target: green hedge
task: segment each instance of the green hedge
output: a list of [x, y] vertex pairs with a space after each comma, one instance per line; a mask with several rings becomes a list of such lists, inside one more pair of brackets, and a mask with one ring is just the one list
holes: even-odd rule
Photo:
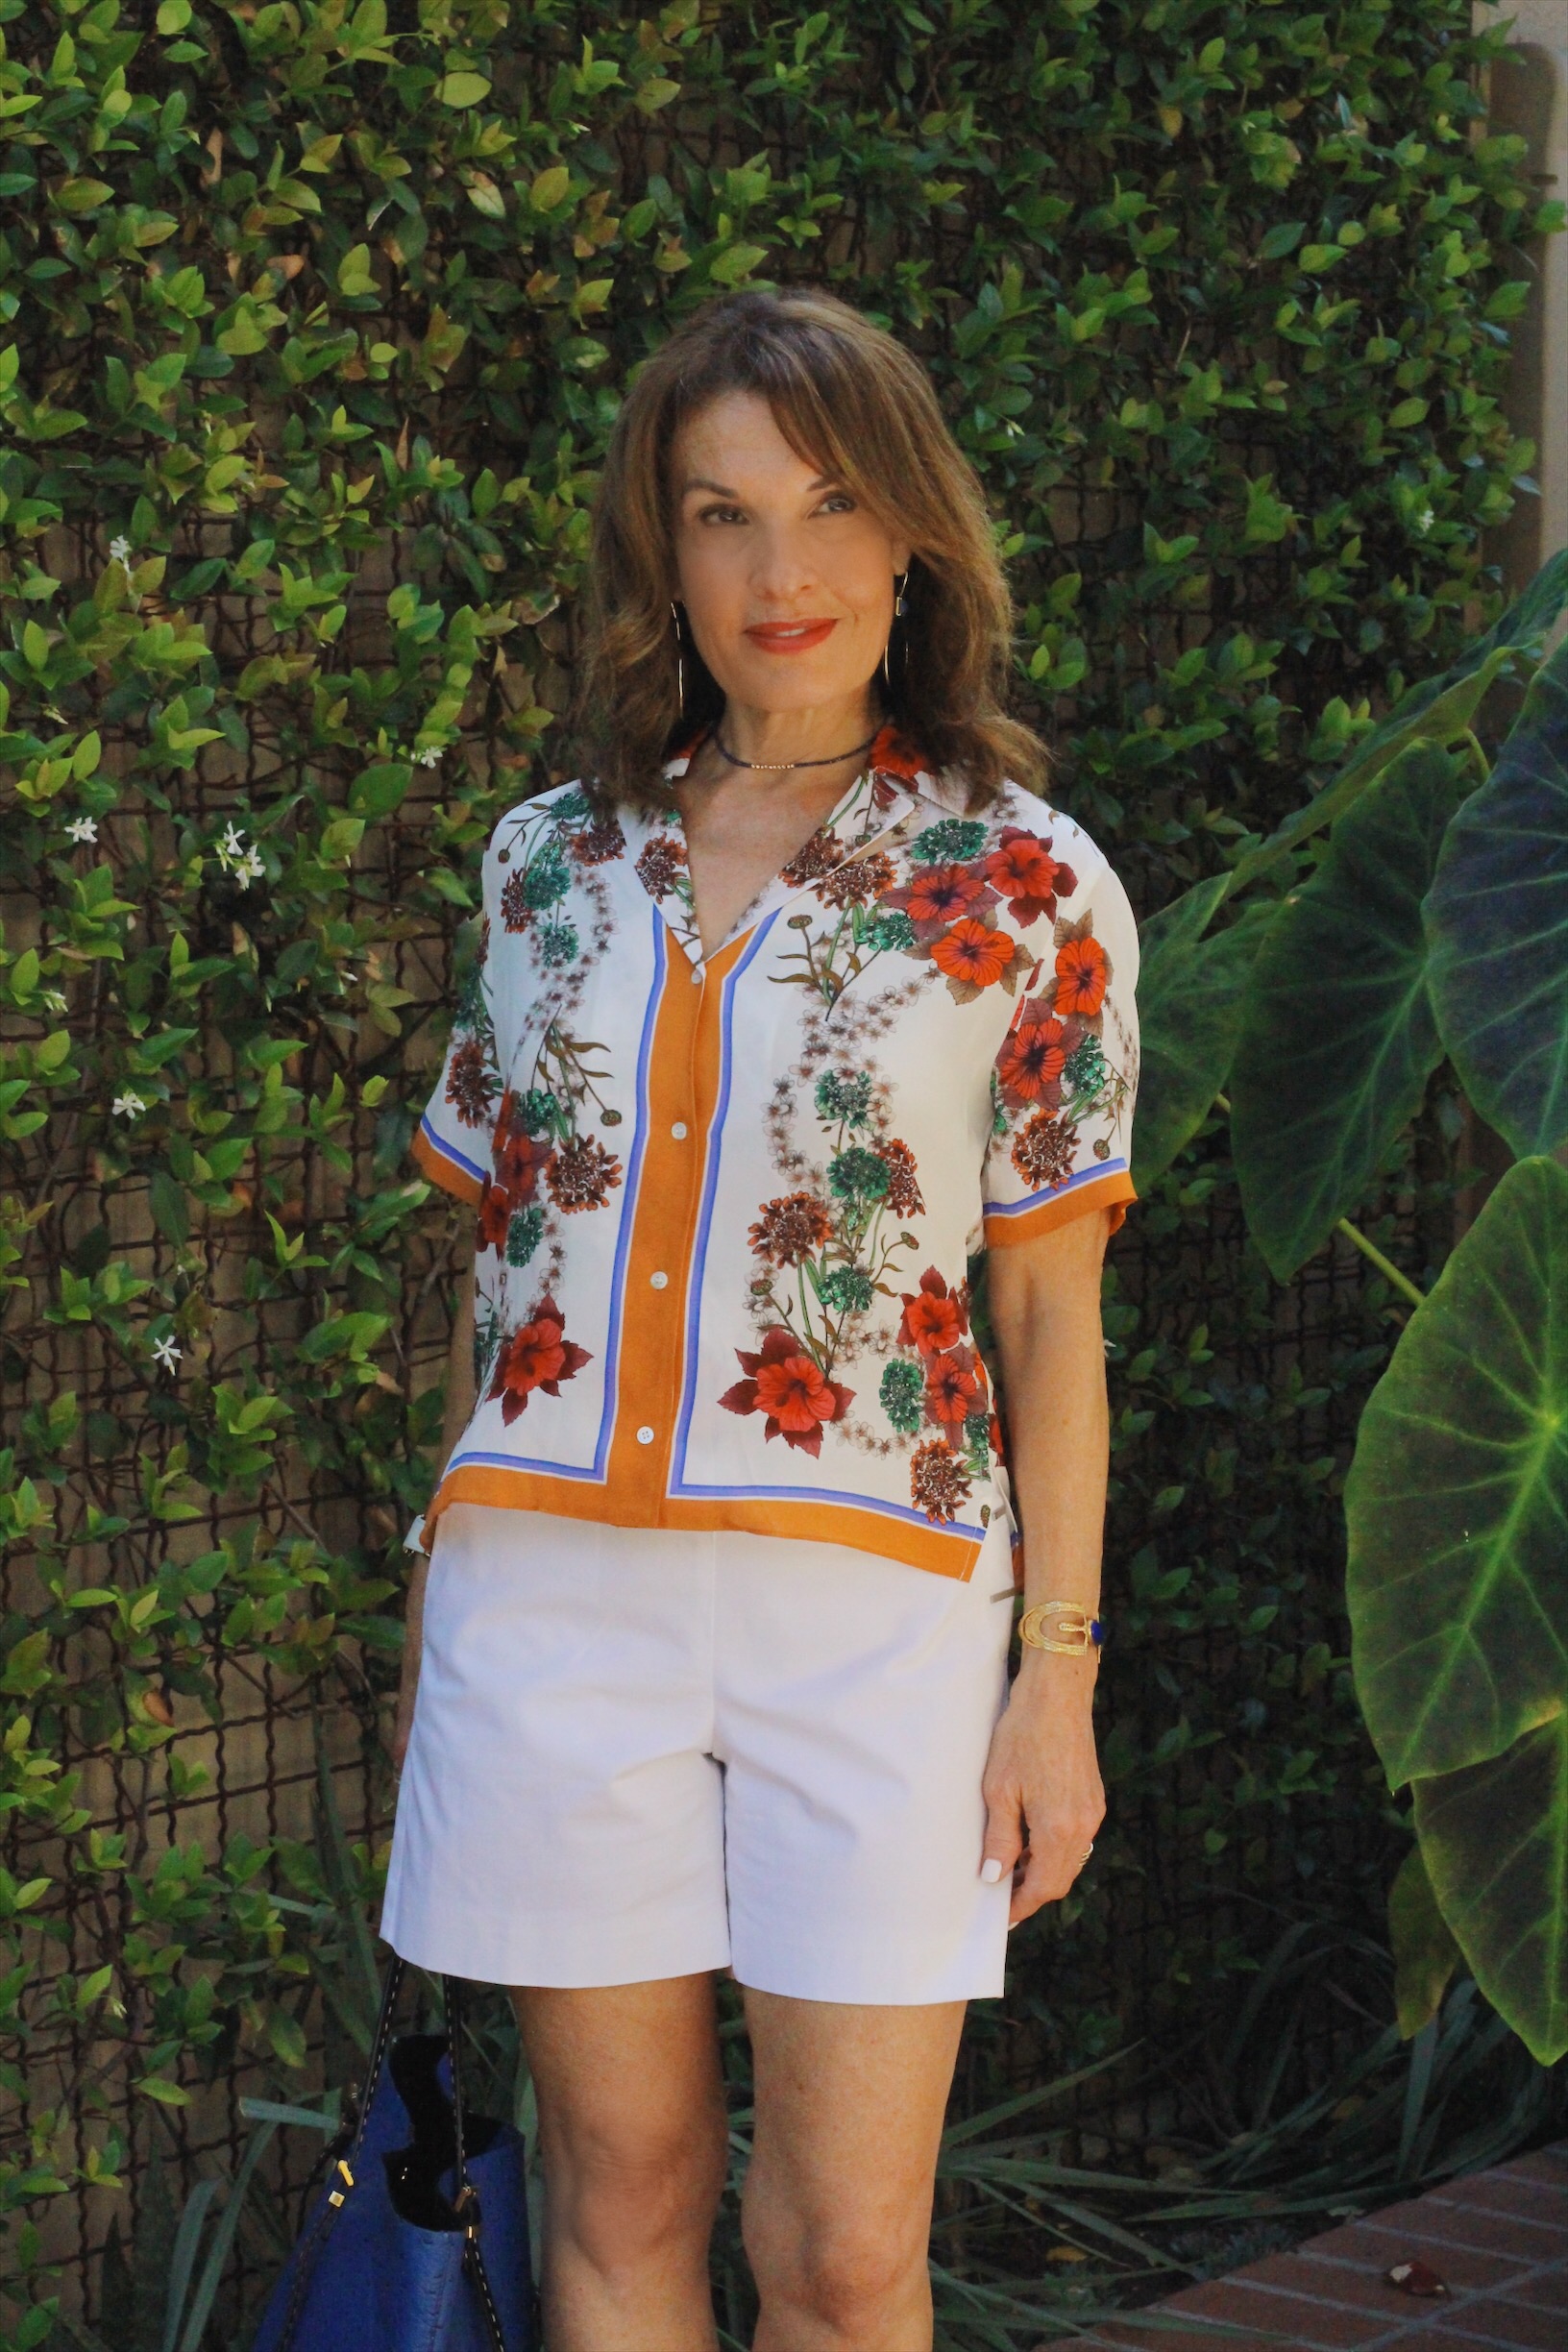
[[[246, 2058], [295, 2081], [306, 2052], [307, 1931], [273, 1898], [315, 1891], [304, 1850], [182, 1831], [178, 1803], [204, 1792], [180, 1732], [219, 1713], [218, 1669], [268, 1668], [371, 1714], [396, 1670], [401, 1524], [429, 1489], [449, 1218], [403, 1156], [440, 1036], [439, 992], [495, 810], [565, 768], [563, 707], [595, 471], [621, 383], [674, 321], [720, 287], [803, 277], [841, 286], [928, 356], [958, 435], [984, 472], [1019, 598], [1017, 701], [1058, 743], [1061, 797], [1110, 847], [1146, 912], [1292, 805], [1377, 703], [1444, 659], [1497, 602], [1482, 546], [1530, 461], [1498, 404], [1533, 204], [1517, 141], [1487, 136], [1469, 0], [1377, 0], [1310, 14], [1264, 0], [865, 0], [834, 13], [680, 0], [651, 17], [569, 0], [0, 3], [0, 889], [4, 894], [0, 1368], [7, 1409], [0, 1522], [12, 1567], [0, 1675], [1, 1791], [16, 1847], [0, 1886], [0, 2024], [12, 2095], [34, 2061], [33, 2148], [0, 2162], [0, 2200], [13, 2213], [123, 2166], [125, 2120]], [[1208, 1143], [1158, 1188], [1110, 1304], [1118, 1361], [1112, 1793], [1125, 1823], [1160, 1815], [1182, 1893], [1138, 1949], [1173, 1986], [1244, 1963], [1257, 1935], [1213, 1928], [1220, 1885], [1280, 1904], [1269, 1824], [1289, 1817], [1293, 1865], [1338, 1906], [1311, 1793], [1379, 1815], [1335, 1626], [1311, 1614], [1337, 1544], [1327, 1449], [1298, 1433], [1314, 1394], [1246, 1373], [1273, 1315], [1260, 1270], [1224, 1241], [1225, 1164]], [[1134, 1994], [1115, 1969], [1115, 1840], [1108, 1871], [1020, 1948], [1017, 2006], [1070, 2058], [1120, 2031]], [[1375, 1289], [1329, 1380], [1354, 1398], [1384, 1348]], [[39, 2340], [47, 2314], [17, 2304], [15, 2344]], [[23, 2303], [35, 2242], [13, 2238]]]

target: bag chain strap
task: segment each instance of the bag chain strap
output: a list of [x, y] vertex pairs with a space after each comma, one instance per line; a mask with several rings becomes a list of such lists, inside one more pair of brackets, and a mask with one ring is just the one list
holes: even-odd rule
[[[453, 2210], [462, 2220], [465, 2242], [462, 2266], [478, 2295], [493, 2352], [507, 2352], [478, 2238], [482, 2217], [477, 2190], [467, 2177], [460, 2063], [461, 1996], [459, 1980], [444, 1976], [455, 2148]], [[336, 2158], [336, 2167], [348, 2189], [354, 2188], [363, 2135], [390, 2039], [396, 2003], [406, 1965], [395, 1954], [391, 1961], [373, 2043], [365, 2087], [347, 2156]], [[321, 2245], [345, 2199], [334, 2190], [322, 2198], [306, 2239], [302, 2242], [282, 2328], [278, 2342], [278, 2352], [290, 2352]]]
[[507, 2352], [502, 2330], [496, 2309], [478, 2242], [482, 2217], [478, 2192], [468, 2178], [466, 2168], [460, 2054], [461, 2027], [461, 1981], [452, 1977], [442, 1977], [447, 2015], [455, 2149], [453, 2208], [463, 2222], [465, 2241], [463, 2266], [477, 2292], [494, 2352]]

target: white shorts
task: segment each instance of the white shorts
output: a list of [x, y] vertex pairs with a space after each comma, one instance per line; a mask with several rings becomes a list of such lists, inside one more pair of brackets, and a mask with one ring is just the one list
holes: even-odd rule
[[1001, 1994], [1011, 1886], [981, 1883], [984, 1760], [1005, 1696], [1012, 1576], [1006, 1520], [999, 1517], [967, 1583], [832, 1544], [747, 1533], [626, 1530], [493, 1507], [453, 1504], [439, 1520], [429, 1576], [416, 1711], [399, 1799], [381, 1934], [410, 1963], [478, 1981], [552, 1987], [602, 1987], [729, 1967], [747, 1987], [811, 1999], [908, 2005]]

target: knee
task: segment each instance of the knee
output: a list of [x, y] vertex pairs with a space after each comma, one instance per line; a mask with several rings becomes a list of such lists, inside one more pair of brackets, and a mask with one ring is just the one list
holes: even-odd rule
[[829, 2339], [855, 2345], [879, 2340], [892, 2317], [929, 2297], [925, 2236], [893, 2216], [783, 2217], [747, 2214], [742, 2232], [763, 2304], [806, 2314]]
[[724, 2177], [725, 2146], [722, 2119], [696, 2119], [676, 2136], [635, 2139], [577, 2131], [564, 2138], [546, 2132], [543, 2148], [548, 2216], [552, 2233], [560, 2231], [594, 2269], [605, 2274], [644, 2268], [692, 2243], [704, 2247]]

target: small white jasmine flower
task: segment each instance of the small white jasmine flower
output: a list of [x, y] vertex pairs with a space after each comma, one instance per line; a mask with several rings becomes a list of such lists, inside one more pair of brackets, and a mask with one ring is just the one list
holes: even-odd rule
[[135, 1117], [145, 1112], [147, 1105], [135, 1092], [127, 1091], [115, 1097], [111, 1106], [111, 1115]]
[[122, 535], [117, 537], [110, 544], [110, 559], [128, 568], [132, 552], [132, 545], [128, 537]]
[[1435, 521], [1434, 509], [1429, 503], [1419, 511], [1414, 518], [1414, 528], [1423, 535], [1432, 529]]
[[97, 838], [96, 822], [89, 817], [80, 817], [66, 826], [67, 837], [74, 843], [83, 844], [94, 843]]
[[429, 746], [414, 753], [415, 764], [428, 769], [436, 767], [440, 762], [443, 753], [439, 747]]
[[244, 839], [231, 821], [222, 839], [216, 845], [216, 854], [225, 862], [237, 859], [244, 854], [245, 846]]
[[67, 1009], [67, 999], [62, 992], [51, 989], [42, 992], [42, 1004], [53, 1015], [63, 1016]]
[[265, 879], [265, 868], [257, 848], [252, 845], [234, 870], [235, 877], [243, 888], [248, 888], [251, 882]]
[[180, 1360], [183, 1353], [171, 1335], [166, 1335], [154, 1343], [152, 1349], [153, 1356], [164, 1369], [172, 1372]]

